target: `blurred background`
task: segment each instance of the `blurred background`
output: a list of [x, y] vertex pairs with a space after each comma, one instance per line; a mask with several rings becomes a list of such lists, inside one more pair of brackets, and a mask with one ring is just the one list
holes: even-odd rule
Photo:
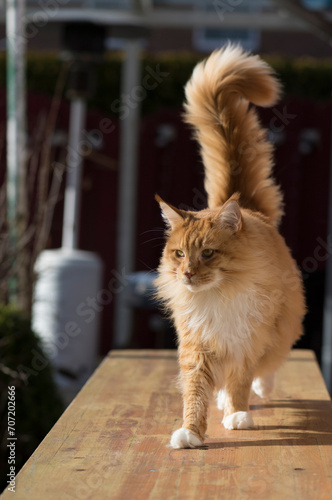
[[21, 427], [22, 456], [26, 458], [111, 348], [176, 348], [175, 332], [151, 299], [153, 277], [163, 248], [163, 226], [155, 193], [178, 207], [199, 210], [206, 206], [201, 159], [190, 130], [182, 121], [183, 88], [197, 62], [229, 40], [241, 43], [244, 48], [259, 54], [275, 69], [284, 87], [283, 99], [275, 108], [258, 110], [275, 148], [275, 175], [285, 195], [285, 211], [281, 231], [303, 273], [308, 305], [304, 336], [296, 346], [315, 350], [327, 384], [331, 389], [332, 327], [332, 275], [329, 257], [332, 250], [330, 203], [332, 50], [332, 2], [328, 0], [277, 1], [253, 0], [48, 0], [1, 0], [0, 5], [0, 350], [1, 413], [5, 415], [7, 386], [15, 384], [31, 415], [36, 423], [36, 405], [45, 405], [45, 430], [41, 424], [35, 437]]

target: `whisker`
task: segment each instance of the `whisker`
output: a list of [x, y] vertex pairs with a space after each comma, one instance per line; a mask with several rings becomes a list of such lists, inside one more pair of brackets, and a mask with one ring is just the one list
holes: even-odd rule
[[150, 266], [140, 259], [139, 258], [139, 262], [147, 268], [150, 270], [146, 271], [146, 275], [154, 273], [157, 270], [150, 267]]
[[[155, 238], [153, 238], [149, 240], [145, 241], [142, 242], [141, 245], [150, 243], [154, 241], [160, 240], [163, 238], [157, 237]], [[159, 244], [160, 247], [163, 243], [164, 245], [164, 241], [163, 241]]]
[[140, 236], [142, 236], [148, 233], [153, 232], [160, 232], [164, 233], [164, 229], [160, 228], [153, 228], [155, 229], [150, 229], [142, 232], [141, 234], [140, 232]]

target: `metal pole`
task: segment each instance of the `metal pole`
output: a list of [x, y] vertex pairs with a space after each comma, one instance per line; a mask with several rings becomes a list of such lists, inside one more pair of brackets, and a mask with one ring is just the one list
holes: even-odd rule
[[[140, 60], [141, 48], [139, 40], [127, 40], [126, 58], [123, 63], [122, 74], [122, 85], [120, 123], [120, 165], [118, 191], [117, 247], [117, 270], [128, 274], [134, 270], [135, 260], [136, 231], [136, 212], [138, 156], [138, 149], [141, 100], [135, 91], [140, 86], [141, 74], [141, 67]], [[130, 339], [132, 324], [132, 310], [126, 306], [124, 293], [117, 295], [115, 314], [114, 348], [119, 348], [126, 345]]]
[[62, 240], [62, 248], [74, 249], [78, 248], [81, 189], [82, 167], [83, 144], [82, 139], [82, 132], [84, 127], [86, 114], [86, 101], [80, 98], [74, 98], [71, 103], [70, 112], [69, 141], [67, 159], [66, 184], [65, 193]]
[[[15, 255], [19, 234], [18, 227], [23, 221], [18, 220], [20, 215], [24, 217], [27, 214], [20, 214], [19, 209], [22, 208], [25, 177], [26, 145], [26, 127], [25, 54], [26, 50], [25, 27], [25, 0], [7, 0], [6, 9], [6, 36], [7, 58], [7, 187], [7, 213], [10, 245]], [[14, 276], [9, 285], [9, 301], [17, 302], [18, 290], [17, 274], [14, 270]], [[15, 261], [13, 265], [15, 270]]]

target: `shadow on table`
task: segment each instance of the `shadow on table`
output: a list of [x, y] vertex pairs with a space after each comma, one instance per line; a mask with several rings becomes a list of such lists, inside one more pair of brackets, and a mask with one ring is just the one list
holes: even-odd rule
[[[270, 446], [321, 446], [332, 445], [332, 401], [320, 400], [279, 400], [266, 403], [250, 405], [251, 411], [266, 409], [280, 408], [284, 408], [287, 413], [287, 418], [295, 421], [294, 425], [260, 425], [253, 429], [248, 430], [248, 437], [244, 437], [243, 430], [238, 439], [233, 440], [238, 431], [231, 431], [223, 430], [222, 442], [210, 442], [206, 443], [205, 449], [211, 449], [239, 447]], [[267, 435], [262, 438], [255, 440], [255, 433], [259, 432]]]

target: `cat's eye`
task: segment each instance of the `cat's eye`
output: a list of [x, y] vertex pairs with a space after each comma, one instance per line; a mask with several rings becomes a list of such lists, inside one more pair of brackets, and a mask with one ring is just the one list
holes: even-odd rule
[[185, 256], [184, 252], [181, 250], [176, 250], [175, 253], [177, 257], [182, 258]]
[[204, 258], [208, 258], [212, 257], [213, 253], [214, 255], [214, 250], [210, 249], [205, 249], [204, 251], [203, 249], [202, 255]]

